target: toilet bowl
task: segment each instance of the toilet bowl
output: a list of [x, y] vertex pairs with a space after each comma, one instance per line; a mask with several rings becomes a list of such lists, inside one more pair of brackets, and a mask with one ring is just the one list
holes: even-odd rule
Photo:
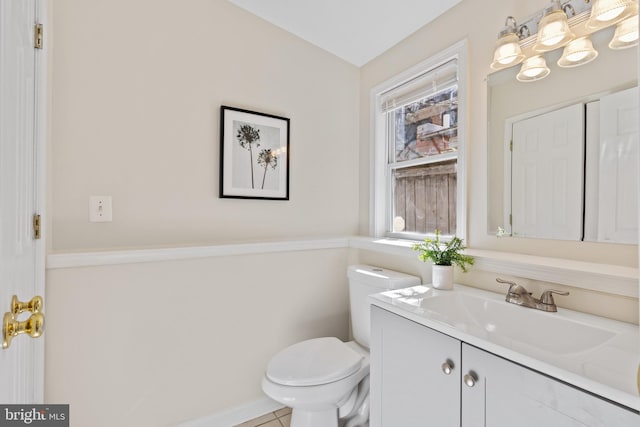
[[266, 395], [284, 405], [292, 408], [291, 427], [368, 427], [369, 399], [369, 350], [370, 327], [368, 295], [390, 289], [395, 289], [419, 285], [421, 280], [416, 277], [367, 265], [355, 265], [348, 268], [352, 328], [355, 341], [344, 342], [334, 337], [314, 338], [297, 343], [282, 350], [271, 359], [262, 380], [262, 388]]
[[[358, 384], [369, 375], [369, 352], [354, 342], [343, 342], [333, 337], [325, 337], [300, 342], [278, 353], [270, 362], [262, 382], [263, 391], [274, 400], [293, 409], [292, 414], [291, 427], [301, 426], [308, 427], [338, 427], [338, 418], [345, 418], [356, 409], [356, 402], [364, 400], [358, 394]], [[300, 356], [305, 353], [314, 355], [312, 362]]]

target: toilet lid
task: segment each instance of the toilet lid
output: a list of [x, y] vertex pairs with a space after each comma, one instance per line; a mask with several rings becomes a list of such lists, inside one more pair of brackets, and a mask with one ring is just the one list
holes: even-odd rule
[[268, 365], [266, 375], [272, 381], [283, 385], [300, 386], [320, 385], [340, 380], [356, 372], [360, 367], [363, 356], [335, 337], [324, 337], [300, 342], [283, 350], [273, 357]]

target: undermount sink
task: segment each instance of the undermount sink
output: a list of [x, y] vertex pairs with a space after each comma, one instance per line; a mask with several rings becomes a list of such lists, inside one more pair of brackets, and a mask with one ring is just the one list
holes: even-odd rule
[[527, 349], [529, 353], [545, 352], [560, 355], [578, 353], [594, 349], [615, 337], [618, 333], [564, 315], [562, 310], [557, 313], [549, 313], [519, 306], [505, 302], [502, 295], [484, 291], [477, 292], [456, 290], [452, 291], [439, 291], [430, 289], [424, 294], [415, 293], [415, 287], [412, 293], [397, 297], [396, 302], [406, 303], [429, 313], [431, 318], [492, 342], [514, 349]]

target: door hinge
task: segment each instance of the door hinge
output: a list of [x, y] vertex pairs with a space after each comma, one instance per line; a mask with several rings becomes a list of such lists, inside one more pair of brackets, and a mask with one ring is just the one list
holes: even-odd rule
[[43, 25], [41, 24], [35, 24], [34, 29], [34, 47], [37, 49], [43, 49]]
[[513, 140], [511, 140], [509, 145], [509, 149], [512, 153], [513, 149]]
[[509, 225], [511, 226], [513, 225], [512, 220], [512, 214], [509, 214]]
[[34, 214], [33, 217], [33, 221], [34, 239], [40, 239], [41, 237], [41, 216], [38, 214]]

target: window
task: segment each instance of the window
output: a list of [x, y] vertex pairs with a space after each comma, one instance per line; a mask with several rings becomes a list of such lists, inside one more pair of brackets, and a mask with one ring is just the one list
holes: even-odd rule
[[465, 237], [464, 148], [464, 113], [465, 109], [464, 76], [466, 43], [462, 42], [373, 89], [371, 98], [375, 129], [375, 158], [373, 186], [373, 235], [380, 237], [384, 236], [414, 239], [420, 239], [439, 230], [443, 235]]

